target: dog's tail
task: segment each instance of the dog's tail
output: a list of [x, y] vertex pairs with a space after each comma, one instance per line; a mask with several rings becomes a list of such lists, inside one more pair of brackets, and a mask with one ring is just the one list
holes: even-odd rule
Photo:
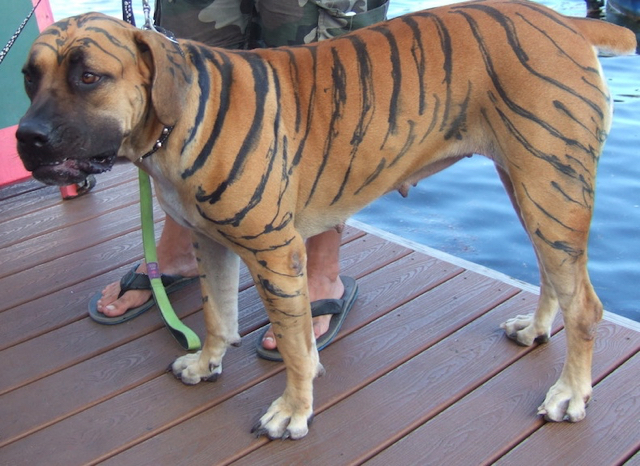
[[635, 34], [627, 28], [599, 20], [588, 18], [579, 18], [571, 17], [571, 21], [584, 37], [597, 49], [599, 54], [612, 56], [623, 55], [632, 55], [636, 53], [637, 41]]

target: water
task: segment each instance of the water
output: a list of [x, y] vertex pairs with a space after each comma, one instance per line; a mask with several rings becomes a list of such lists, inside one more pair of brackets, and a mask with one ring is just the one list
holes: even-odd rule
[[[449, 169], [420, 182], [404, 200], [398, 193], [390, 193], [355, 215], [356, 219], [411, 240], [502, 272], [515, 278], [535, 284], [539, 281], [537, 265], [531, 245], [515, 214], [490, 161], [477, 156], [462, 161]], [[640, 56], [600, 59], [616, 104], [613, 126], [599, 166], [596, 202], [589, 246], [589, 270], [594, 285], [607, 310], [640, 322], [640, 152], [640, 125], [637, 120], [640, 113]], [[56, 19], [88, 11], [99, 11], [121, 17], [120, 0], [84, 0], [72, 2], [49, 0]], [[443, 0], [392, 0], [388, 15], [393, 16], [450, 2]], [[545, 0], [541, 2], [565, 14], [583, 16], [587, 13], [583, 0]], [[137, 24], [143, 24], [140, 0], [134, 0]]]

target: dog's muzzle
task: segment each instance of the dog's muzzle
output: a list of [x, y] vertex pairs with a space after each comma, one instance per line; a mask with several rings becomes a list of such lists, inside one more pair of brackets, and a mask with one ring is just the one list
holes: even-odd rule
[[66, 143], [61, 135], [65, 131], [56, 131], [49, 123], [34, 119], [23, 119], [19, 124], [16, 136], [18, 143], [18, 152], [26, 169], [32, 172], [34, 178], [46, 184], [61, 185], [80, 183], [86, 179], [88, 175], [101, 173], [111, 169], [116, 159], [116, 150], [107, 149], [91, 156], [90, 148], [84, 147], [78, 140]]

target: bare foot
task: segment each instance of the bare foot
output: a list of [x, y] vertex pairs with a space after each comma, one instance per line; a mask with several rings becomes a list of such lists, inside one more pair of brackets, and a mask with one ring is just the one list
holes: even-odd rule
[[[164, 227], [157, 245], [157, 255], [161, 273], [168, 275], [181, 275], [187, 277], [194, 277], [198, 275], [197, 262], [192, 247], [191, 236], [188, 230], [176, 223], [171, 217], [167, 215]], [[97, 303], [97, 310], [107, 316], [112, 317], [120, 316], [128, 310], [142, 305], [150, 299], [152, 292], [148, 290], [128, 290], [122, 297], [118, 298], [121, 289], [119, 281], [107, 285], [102, 292], [102, 296]], [[142, 262], [135, 272], [146, 273], [146, 262]]]
[[[120, 282], [116, 281], [108, 285], [103, 289], [101, 298], [97, 303], [97, 310], [110, 318], [122, 315], [128, 310], [141, 306], [150, 299], [152, 294], [151, 290], [130, 290], [126, 292], [119, 298], [118, 297], [121, 290]], [[193, 277], [199, 275], [195, 261], [191, 262], [191, 258], [187, 258], [186, 261], [180, 264], [172, 264], [172, 267], [167, 266], [163, 273], [169, 275], [182, 275], [186, 277]], [[146, 263], [142, 262], [135, 272], [146, 273]]]

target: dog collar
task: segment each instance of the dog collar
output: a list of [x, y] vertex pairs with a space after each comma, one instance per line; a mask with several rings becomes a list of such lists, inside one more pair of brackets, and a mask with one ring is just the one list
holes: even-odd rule
[[162, 131], [160, 136], [155, 143], [152, 149], [138, 159], [138, 163], [139, 162], [152, 155], [160, 149], [164, 145], [171, 133], [174, 127], [172, 126], [165, 126]]

